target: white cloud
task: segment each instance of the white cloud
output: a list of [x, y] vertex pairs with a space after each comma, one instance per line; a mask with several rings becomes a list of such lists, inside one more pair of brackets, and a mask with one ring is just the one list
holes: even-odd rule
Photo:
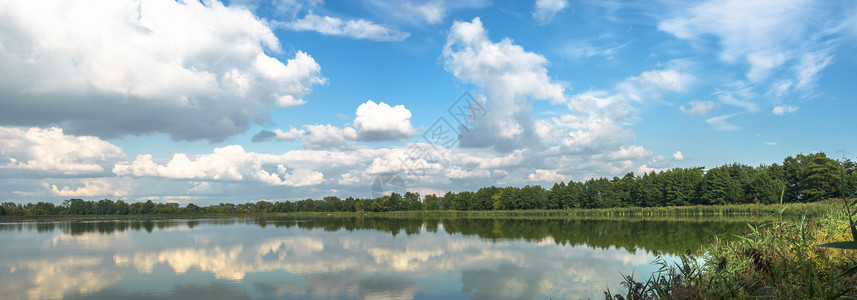
[[278, 174], [282, 176], [282, 179], [276, 176], [272, 176], [266, 177], [266, 183], [277, 185], [284, 185], [298, 187], [302, 186], [317, 185], [323, 182], [324, 178], [322, 173], [317, 171], [302, 168], [296, 169], [290, 172], [282, 165], [278, 165]]
[[800, 63], [795, 66], [795, 70], [797, 74], [797, 88], [801, 88], [805, 89], [811, 87], [817, 79], [819, 73], [827, 66], [832, 63], [833, 59], [831, 55], [825, 51], [821, 51], [819, 52], [814, 52], [806, 53], [801, 59]]
[[292, 141], [304, 135], [306, 131], [290, 127], [289, 131], [284, 131], [280, 129], [276, 129], [272, 131], [263, 130], [253, 136], [252, 141], [255, 142], [263, 142], [272, 140], [285, 141]]
[[772, 110], [772, 114], [777, 115], [783, 115], [787, 113], [792, 113], [797, 112], [798, 108], [798, 107], [790, 105], [777, 105], [779, 106], [775, 106]]
[[664, 168], [656, 168], [650, 167], [646, 164], [643, 165], [637, 168], [636, 173], [639, 174], [647, 174], [653, 172], [657, 172], [655, 173], [666, 171], [666, 169]]
[[558, 170], [551, 170], [537, 169], [532, 173], [530, 173], [527, 177], [529, 181], [540, 182], [553, 182], [553, 183], [567, 180], [566, 179], [566, 175], [558, 174]]
[[491, 177], [491, 172], [487, 170], [483, 169], [479, 169], [471, 170], [464, 169], [458, 166], [455, 166], [445, 169], [445, 175], [451, 178], [462, 178], [466, 179], [482, 177]]
[[553, 82], [547, 73], [546, 66], [548, 62], [542, 55], [527, 51], [507, 38], [497, 43], [490, 41], [478, 17], [469, 22], [455, 21], [451, 28], [443, 51], [444, 67], [460, 80], [474, 83], [485, 88], [488, 94], [486, 99], [477, 94], [475, 99], [482, 102], [486, 110], [485, 117], [473, 120], [470, 131], [462, 133], [460, 144], [465, 147], [488, 147], [492, 146], [501, 151], [508, 151], [530, 145], [539, 144], [534, 133], [540, 123], [532, 115], [532, 109], [528, 99], [542, 99], [557, 104], [566, 102], [562, 84]]
[[605, 56], [608, 60], [618, 53], [618, 51], [628, 45], [628, 43], [617, 45], [597, 45], [587, 40], [571, 40], [573, 41], [568, 41], [563, 44], [559, 51], [560, 55], [567, 57], [578, 59], [583, 58], [588, 58], [596, 56]]
[[604, 159], [616, 161], [621, 160], [629, 160], [642, 159], [652, 157], [652, 152], [645, 149], [642, 146], [632, 145], [627, 147], [623, 146], [618, 150], [608, 152], [599, 154], [593, 156], [594, 159]]
[[242, 8], [224, 6], [218, 1], [172, 1], [96, 0], [84, 2], [11, 0], [0, 3], [0, 32], [8, 33], [0, 41], [0, 103], [0, 123], [7, 125], [41, 125], [58, 124], [69, 133], [112, 137], [130, 134], [167, 133], [177, 140], [207, 139], [217, 141], [244, 131], [250, 124], [264, 121], [269, 107], [301, 104], [313, 85], [325, 83], [320, 67], [310, 55], [298, 50], [293, 57], [282, 63], [265, 52], [280, 53], [279, 41], [266, 24]]
[[652, 85], [659, 88], [668, 90], [681, 91], [685, 90], [689, 85], [695, 81], [695, 77], [690, 74], [680, 72], [671, 69], [669, 70], [655, 70], [644, 72], [639, 77], [639, 82], [645, 85]]
[[381, 141], [396, 140], [413, 136], [415, 132], [410, 123], [411, 112], [402, 105], [391, 106], [383, 102], [376, 103], [370, 100], [357, 107], [356, 116], [354, 120], [354, 125], [358, 132], [357, 139], [364, 141]]
[[779, 144], [776, 142], [765, 142], [766, 145], [771, 146], [776, 146]]
[[440, 24], [446, 15], [446, 6], [444, 1], [429, 1], [421, 4], [417, 4], [407, 1], [402, 4], [402, 9], [406, 16], [416, 16], [429, 24]]
[[681, 151], [676, 151], [672, 156], [674, 161], [681, 161], [685, 159], [685, 158]]
[[293, 19], [297, 17], [297, 14], [303, 11], [315, 8], [323, 4], [323, 0], [275, 0], [273, 3], [276, 9], [277, 13]]
[[565, 0], [536, 0], [534, 11], [532, 15], [540, 24], [544, 24], [548, 23], [555, 17], [557, 13], [567, 8], [569, 3]]
[[7, 162], [0, 165], [0, 169], [12, 169], [42, 171], [59, 174], [74, 175], [103, 172], [103, 165], [125, 156], [121, 148], [95, 137], [89, 136], [77, 136], [65, 135], [62, 129], [54, 127], [46, 129], [32, 128], [25, 130], [18, 128], [0, 127], [0, 158], [6, 157]]
[[707, 123], [715, 129], [725, 131], [731, 131], [740, 129], [740, 127], [727, 121], [729, 119], [739, 114], [727, 114], [706, 119], [706, 123]]
[[42, 182], [42, 186], [56, 196], [69, 197], [82, 197], [105, 196], [110, 196], [119, 197], [126, 196], [128, 192], [127, 190], [113, 186], [104, 180], [93, 179], [89, 180], [82, 180], [83, 186], [76, 188], [64, 186], [60, 189], [55, 185], [50, 185], [46, 182]]
[[[182, 179], [239, 181], [246, 180], [255, 180], [266, 184], [277, 185], [300, 186], [318, 184], [324, 179], [322, 173], [304, 168], [295, 168], [290, 174], [282, 163], [283, 159], [278, 156], [245, 152], [240, 145], [232, 145], [220, 148], [215, 148], [212, 154], [202, 155], [191, 157], [182, 153], [177, 153], [165, 164], [159, 164], [155, 162], [150, 154], [138, 155], [134, 162], [120, 162], [114, 166], [113, 171], [116, 175], [141, 177], [146, 176]], [[276, 164], [277, 172], [269, 172], [265, 170], [265, 166]]]
[[566, 149], [574, 153], [598, 153], [612, 149], [620, 148], [624, 140], [633, 140], [634, 134], [629, 130], [624, 128], [613, 120], [620, 120], [628, 116], [629, 112], [624, 99], [618, 96], [610, 96], [602, 92], [588, 92], [573, 96], [569, 102], [568, 107], [580, 115], [574, 122], [568, 125], [570, 129], [563, 138], [562, 143]]
[[355, 128], [347, 127], [343, 129], [329, 124], [325, 125], [306, 125], [304, 126], [306, 133], [302, 138], [304, 147], [306, 149], [328, 149], [349, 150], [355, 148], [355, 144], [353, 141], [358, 137]]
[[831, 44], [824, 45], [818, 41], [835, 30], [838, 25], [836, 12], [822, 10], [818, 2], [809, 0], [774, 0], [754, 1], [732, 0], [712, 0], [694, 6], [672, 18], [660, 22], [658, 28], [682, 39], [704, 39], [711, 35], [718, 37], [719, 58], [728, 63], [749, 63], [749, 68], [745, 76], [752, 82], [760, 82], [775, 74], [774, 70], [782, 66], [801, 61], [795, 68], [796, 76], [805, 84], [814, 79], [816, 74], [830, 62], [828, 50]]
[[711, 101], [693, 100], [689, 102], [690, 108], [685, 108], [684, 104], [680, 108], [681, 112], [690, 115], [695, 115], [702, 116], [707, 114], [711, 110], [715, 108], [715, 103]]
[[337, 182], [341, 185], [352, 185], [361, 181], [360, 177], [357, 176], [359, 175], [354, 174], [351, 172], [347, 173], [345, 173], [341, 175]]
[[287, 23], [282, 23], [283, 26], [291, 30], [298, 31], [315, 31], [325, 35], [343, 36], [358, 39], [366, 39], [378, 41], [402, 41], [409, 37], [409, 33], [400, 31], [397, 29], [379, 25], [363, 19], [355, 20], [343, 20], [335, 17], [315, 15], [313, 12], [309, 12], [301, 19], [294, 20]]
[[741, 100], [737, 99], [730, 93], [722, 92], [718, 92], [719, 95], [718, 98], [719, 101], [724, 104], [743, 108], [749, 112], [755, 112], [759, 109], [756, 104], [749, 101]]
[[253, 142], [262, 142], [272, 140], [291, 141], [302, 137], [304, 149], [332, 149], [347, 150], [354, 149], [356, 140], [373, 142], [398, 140], [411, 137], [416, 133], [410, 122], [411, 112], [402, 105], [391, 106], [383, 102], [377, 103], [370, 99], [356, 108], [356, 116], [353, 122], [355, 128], [349, 127], [340, 128], [329, 124], [321, 125], [304, 125], [302, 130], [293, 127], [288, 131], [277, 129], [273, 131], [263, 130], [254, 135]]

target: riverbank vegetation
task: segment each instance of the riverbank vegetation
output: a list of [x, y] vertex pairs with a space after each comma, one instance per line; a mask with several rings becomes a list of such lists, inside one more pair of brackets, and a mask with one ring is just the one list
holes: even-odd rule
[[[176, 203], [155, 203], [151, 201], [128, 203], [122, 200], [85, 201], [81, 199], [68, 199], [58, 205], [48, 202], [21, 204], [7, 202], [0, 205], [0, 215], [17, 216], [62, 215], [238, 214], [253, 213], [336, 212], [376, 212], [449, 211], [481, 213], [499, 211], [529, 211], [533, 214], [546, 214], [593, 213], [592, 209], [606, 209], [595, 213], [644, 213], [641, 208], [659, 207], [664, 209], [644, 211], [663, 213], [689, 212], [696, 213], [723, 213], [723, 205], [727, 205], [727, 211], [750, 213], [758, 208], [743, 206], [728, 208], [731, 204], [764, 204], [806, 202], [824, 195], [836, 195], [841, 168], [845, 173], [846, 183], [851, 190], [857, 188], [857, 164], [848, 159], [834, 160], [821, 153], [786, 157], [781, 164], [763, 165], [756, 167], [735, 163], [712, 168], [706, 171], [704, 167], [677, 168], [661, 172], [652, 172], [638, 176], [631, 172], [622, 177], [589, 179], [585, 181], [560, 182], [547, 189], [536, 184], [522, 187], [485, 187], [476, 191], [448, 192], [441, 196], [432, 194], [422, 196], [413, 192], [397, 193], [372, 199], [328, 197], [295, 201], [269, 202], [263, 201], [240, 204], [224, 203], [202, 206], [191, 203], [183, 207]], [[708, 210], [702, 206], [719, 205]]]
[[830, 205], [827, 213], [815, 218], [804, 218], [794, 221], [777, 221], [748, 226], [747, 232], [736, 239], [726, 240], [718, 239], [703, 248], [703, 256], [683, 255], [679, 263], [669, 264], [662, 258], [655, 262], [661, 266], [660, 271], [642, 280], [627, 275], [621, 293], [604, 292], [607, 299], [739, 299], [754, 298], [799, 299], [833, 299], [845, 296], [852, 298], [857, 296], [857, 278], [854, 274], [857, 255], [856, 251], [819, 246], [826, 243], [850, 240], [849, 225], [841, 205]]
[[849, 188], [844, 169], [840, 169], [840, 183], [837, 191], [829, 192], [841, 194], [841, 201], [825, 201], [830, 204], [826, 212], [816, 219], [803, 216], [797, 221], [785, 219], [753, 225], [748, 224], [749, 231], [735, 240], [722, 240], [716, 237], [713, 243], [703, 248], [703, 256], [695, 257], [689, 252], [681, 258], [681, 262], [671, 265], [659, 257], [657, 262], [662, 267], [646, 281], [638, 281], [627, 275], [623, 284], [626, 289], [626, 294], [612, 294], [608, 291], [604, 293], [607, 299], [684, 299], [735, 298], [820, 299], [856, 298], [857, 294], [857, 241], [857, 223], [853, 222], [854, 211], [851, 207], [857, 204], [857, 192]]

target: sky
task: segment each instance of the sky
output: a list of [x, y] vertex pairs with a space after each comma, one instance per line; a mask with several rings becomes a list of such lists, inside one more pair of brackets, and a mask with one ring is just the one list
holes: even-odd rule
[[440, 194], [492, 186], [542, 185], [665, 170], [678, 167], [712, 167], [735, 162], [752, 165], [779, 163], [788, 155], [824, 152], [834, 158], [857, 158], [855, 123], [857, 84], [857, 2], [785, 0], [635, 1], [584, 1], [562, 0], [512, 1], [375, 0], [355, 1], [289, 0], [180, 1], [160, 0], [10, 0], [0, 2], [0, 202], [57, 202], [72, 198], [207, 204], [372, 196], [398, 190]]

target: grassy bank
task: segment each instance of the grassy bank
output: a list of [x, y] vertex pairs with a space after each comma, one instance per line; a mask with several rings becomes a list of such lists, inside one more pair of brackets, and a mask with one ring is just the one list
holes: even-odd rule
[[857, 251], [818, 247], [826, 243], [850, 240], [849, 223], [841, 200], [821, 202], [824, 206], [811, 209], [822, 210], [822, 214], [812, 217], [765, 222], [756, 226], [748, 225], [748, 232], [739, 238], [728, 241], [716, 240], [705, 248], [706, 254], [701, 257], [684, 256], [679, 264], [669, 265], [663, 260], [656, 261], [662, 269], [645, 281], [627, 277], [623, 285], [625, 289], [619, 293], [605, 292], [608, 299], [669, 299], [749, 298], [764, 297], [802, 299], [853, 297], [857, 296], [857, 280], [851, 268], [857, 265]]

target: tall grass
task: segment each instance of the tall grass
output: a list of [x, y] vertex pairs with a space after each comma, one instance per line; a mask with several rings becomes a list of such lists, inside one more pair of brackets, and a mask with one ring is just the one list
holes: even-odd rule
[[[818, 217], [766, 222], [757, 226], [749, 225], [745, 234], [736, 239], [725, 241], [717, 239], [704, 249], [705, 254], [699, 257], [682, 256], [679, 263], [669, 264], [661, 256], [655, 261], [661, 269], [643, 282], [626, 275], [623, 285], [624, 291], [620, 293], [605, 292], [606, 299], [651, 299], [674, 298], [685, 299], [734, 298], [821, 299], [833, 299], [841, 297], [857, 297], [857, 280], [854, 276], [853, 262], [857, 257], [857, 252], [820, 246], [830, 242], [850, 238], [850, 233], [840, 229], [851, 225], [838, 200], [821, 202], [826, 207], [813, 207], [812, 210], [824, 210]], [[786, 209], [804, 210], [793, 204]]]

